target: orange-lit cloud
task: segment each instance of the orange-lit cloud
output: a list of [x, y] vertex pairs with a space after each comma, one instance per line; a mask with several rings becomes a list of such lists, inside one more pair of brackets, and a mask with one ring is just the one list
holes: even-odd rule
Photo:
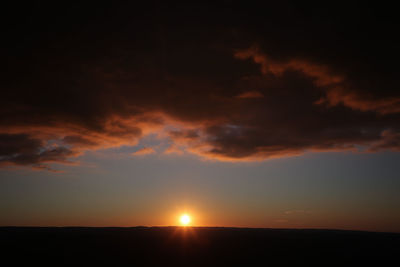
[[329, 106], [329, 107], [336, 106], [340, 104], [351, 108], [355, 110], [359, 110], [364, 112], [369, 111], [374, 111], [384, 115], [394, 113], [400, 113], [400, 97], [389, 97], [377, 99], [373, 96], [368, 94], [364, 95], [361, 93], [353, 91], [346, 91], [339, 87], [336, 88], [332, 88], [327, 91], [325, 96], [318, 100], [315, 104], [325, 104]]
[[[4, 51], [5, 70], [0, 99], [0, 166], [17, 165], [48, 170], [50, 163], [72, 164], [87, 151], [125, 146], [136, 147], [142, 138], [153, 134], [170, 145], [160, 153], [185, 155], [191, 153], [205, 159], [235, 162], [240, 161], [259, 161], [274, 158], [301, 155], [306, 152], [335, 151], [363, 151], [399, 150], [400, 117], [400, 98], [396, 56], [397, 48], [371, 42], [370, 27], [366, 39], [354, 40], [351, 30], [343, 39], [332, 33], [339, 33], [348, 28], [341, 28], [337, 32], [330, 28], [336, 25], [306, 21], [295, 23], [300, 18], [276, 16], [275, 12], [263, 10], [262, 14], [249, 16], [232, 7], [232, 15], [221, 21], [219, 12], [206, 21], [190, 16], [179, 19], [172, 16], [158, 18], [163, 23], [170, 19], [180, 22], [168, 24], [160, 34], [156, 21], [148, 20], [149, 26], [137, 17], [117, 18], [106, 25], [96, 19], [80, 22], [91, 24], [86, 27], [77, 27], [72, 24], [54, 25], [62, 32], [54, 32], [49, 44], [47, 28], [37, 27], [35, 35], [21, 29], [23, 47], [11, 43]], [[237, 17], [246, 16], [238, 28]], [[155, 153], [149, 149], [135, 153]], [[14, 34], [7, 40], [15, 40]], [[291, 27], [285, 27], [287, 21]]]
[[[242, 60], [251, 59], [256, 63], [261, 65], [261, 72], [264, 74], [271, 74], [280, 76], [287, 71], [298, 71], [313, 79], [315, 84], [327, 93], [314, 103], [318, 104], [326, 104], [329, 106], [336, 106], [340, 104], [353, 109], [363, 111], [374, 111], [383, 114], [396, 113], [400, 113], [400, 97], [388, 96], [390, 97], [377, 98], [372, 94], [358, 90], [360, 88], [350, 88], [345, 74], [340, 75], [330, 70], [328, 66], [311, 62], [303, 59], [291, 59], [281, 62], [275, 61], [262, 52], [258, 46], [253, 46], [248, 49], [236, 51], [235, 57]], [[243, 96], [247, 96], [244, 92]]]
[[135, 156], [140, 156], [145, 155], [152, 154], [156, 152], [153, 148], [149, 147], [146, 147], [142, 148], [133, 153], [131, 154]]
[[164, 154], [176, 154], [181, 155], [185, 152], [183, 150], [176, 145], [172, 144], [174, 145], [170, 145], [164, 152]]
[[235, 53], [235, 57], [243, 60], [248, 59], [252, 59], [256, 63], [261, 65], [261, 72], [264, 74], [270, 74], [281, 76], [284, 72], [292, 70], [293, 71], [298, 71], [312, 78], [317, 86], [323, 86], [341, 83], [345, 79], [342, 76], [332, 73], [327, 66], [310, 62], [300, 59], [291, 59], [283, 62], [275, 61], [270, 58], [257, 47], [259, 46], [253, 46], [248, 49], [240, 50]]

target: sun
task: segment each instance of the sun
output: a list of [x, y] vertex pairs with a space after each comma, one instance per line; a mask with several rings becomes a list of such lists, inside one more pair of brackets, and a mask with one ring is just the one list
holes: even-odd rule
[[187, 214], [182, 214], [180, 217], [180, 222], [182, 226], [188, 226], [190, 224], [191, 220], [190, 216]]

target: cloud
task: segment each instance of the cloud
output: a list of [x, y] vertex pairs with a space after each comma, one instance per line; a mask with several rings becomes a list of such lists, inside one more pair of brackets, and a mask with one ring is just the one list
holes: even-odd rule
[[235, 54], [235, 57], [242, 60], [249, 59], [251, 58], [254, 62], [261, 65], [261, 72], [266, 75], [270, 73], [276, 76], [281, 76], [284, 72], [289, 71], [295, 71], [300, 72], [305, 75], [313, 79], [315, 84], [318, 86], [325, 86], [334, 84], [338, 84], [342, 82], [344, 78], [340, 75], [334, 74], [330, 71], [328, 67], [321, 64], [317, 64], [303, 59], [299, 59], [295, 58], [284, 61], [276, 61], [268, 57], [257, 45], [253, 45], [253, 46], [247, 49], [237, 51]]
[[0, 166], [15, 165], [31, 165], [36, 169], [44, 169], [50, 170], [52, 169], [42, 163], [63, 163], [65, 164], [70, 163], [68, 159], [77, 155], [77, 153], [68, 149], [68, 148], [55, 145], [51, 146], [44, 144], [42, 140], [32, 138], [25, 134], [0, 134]]
[[[142, 6], [143, 16], [132, 16], [130, 4], [115, 4], [105, 7], [98, 6], [104, 14], [100, 17], [88, 12], [92, 7], [59, 11], [66, 13], [57, 17], [47, 12], [38, 11], [38, 20], [28, 22], [17, 14], [9, 14], [17, 22], [4, 33], [3, 67], [0, 102], [0, 166], [17, 165], [45, 169], [52, 163], [70, 164], [87, 151], [124, 146], [136, 146], [141, 139], [150, 134], [156, 134], [168, 140], [170, 146], [163, 153], [191, 153], [206, 159], [228, 161], [257, 161], [280, 157], [297, 156], [309, 151], [352, 151], [362, 147], [369, 153], [386, 150], [399, 151], [400, 117], [400, 83], [397, 72], [399, 44], [393, 33], [397, 31], [396, 23], [381, 24], [368, 16], [377, 10], [366, 7], [348, 7], [350, 16], [338, 7], [309, 14], [300, 6], [290, 3], [274, 3], [268, 8], [259, 5], [233, 4], [230, 9], [201, 5], [183, 4], [178, 11], [168, 5], [164, 13], [150, 5]], [[73, 24], [67, 17], [75, 17]]]
[[176, 154], [181, 155], [185, 152], [183, 150], [178, 147], [179, 146], [172, 144], [174, 145], [169, 146], [164, 152], [164, 154], [168, 154], [166, 155], [172, 154]]
[[140, 156], [156, 153], [156, 152], [153, 148], [149, 147], [145, 147], [143, 148], [142, 148], [131, 154], [135, 156]]
[[349, 91], [344, 90], [341, 88], [333, 88], [328, 90], [325, 96], [318, 100], [315, 104], [325, 104], [330, 107], [335, 106], [341, 104], [356, 110], [365, 111], [374, 111], [379, 113], [383, 115], [387, 114], [396, 113], [400, 113], [400, 97], [389, 97], [378, 99], [371, 95], [364, 95], [360, 93], [349, 90]]
[[[314, 80], [315, 85], [321, 87], [322, 90], [325, 90], [325, 95], [315, 102], [317, 104], [327, 104], [328, 107], [336, 106], [340, 104], [353, 109], [363, 111], [374, 111], [381, 114], [400, 113], [400, 97], [391, 97], [377, 98], [370, 93], [361, 91], [356, 88], [349, 87], [350, 82], [346, 80], [345, 74], [341, 75], [334, 73], [328, 66], [319, 64], [302, 59], [291, 59], [282, 62], [278, 62], [271, 59], [255, 45], [246, 50], [240, 50], [235, 53], [235, 57], [242, 60], [251, 59], [256, 63], [261, 65], [261, 72], [264, 74], [272, 74], [276, 76], [280, 76], [287, 71], [298, 71]], [[262, 98], [262, 94], [255, 92], [249, 92], [238, 96], [243, 98], [250, 97], [258, 93]]]
[[250, 98], [262, 98], [263, 96], [260, 92], [256, 91], [247, 91], [245, 92], [244, 92], [236, 96], [237, 98], [241, 98], [245, 99]]
[[369, 149], [370, 152], [374, 152], [389, 149], [400, 152], [400, 134], [399, 132], [395, 132], [391, 130], [386, 130], [381, 133], [381, 138], [370, 146]]

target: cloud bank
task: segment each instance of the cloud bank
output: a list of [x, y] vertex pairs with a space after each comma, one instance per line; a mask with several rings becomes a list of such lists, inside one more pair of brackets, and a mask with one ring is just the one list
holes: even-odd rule
[[[227, 161], [250, 161], [297, 155], [310, 151], [344, 151], [364, 147], [366, 152], [389, 150], [400, 151], [400, 91], [397, 67], [399, 61], [398, 42], [395, 35], [398, 23], [389, 13], [382, 17], [380, 11], [369, 7], [333, 6], [328, 10], [317, 6], [300, 6], [289, 2], [271, 5], [241, 5], [230, 2], [221, 6], [201, 4], [132, 6], [128, 3], [109, 6], [69, 6], [62, 10], [48, 6], [27, 12], [19, 7], [10, 8], [9, 15], [20, 20], [9, 20], [2, 51], [4, 70], [1, 81], [0, 116], [0, 166], [17, 165], [48, 169], [49, 162], [67, 164], [86, 151], [127, 145], [135, 146], [143, 136], [153, 133], [161, 133], [173, 143], [164, 153], [171, 154], [193, 153], [203, 158]], [[150, 147], [136, 154], [155, 153]]]

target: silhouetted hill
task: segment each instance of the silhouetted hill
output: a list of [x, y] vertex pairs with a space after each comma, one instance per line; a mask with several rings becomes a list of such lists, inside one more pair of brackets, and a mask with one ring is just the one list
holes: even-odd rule
[[377, 266], [394, 266], [398, 263], [400, 255], [400, 234], [353, 231], [325, 230], [263, 229], [241, 228], [195, 227], [184, 228], [176, 227], [95, 228], [75, 227], [50, 228], [31, 227], [1, 227], [0, 232], [0, 263], [9, 263], [1, 266], [11, 266], [10, 262], [24, 266], [41, 266], [45, 265], [58, 266], [62, 265], [77, 266], [95, 266], [99, 264], [106, 264], [113, 266], [229, 266], [239, 265], [243, 266], [318, 265], [357, 266], [371, 262]]

